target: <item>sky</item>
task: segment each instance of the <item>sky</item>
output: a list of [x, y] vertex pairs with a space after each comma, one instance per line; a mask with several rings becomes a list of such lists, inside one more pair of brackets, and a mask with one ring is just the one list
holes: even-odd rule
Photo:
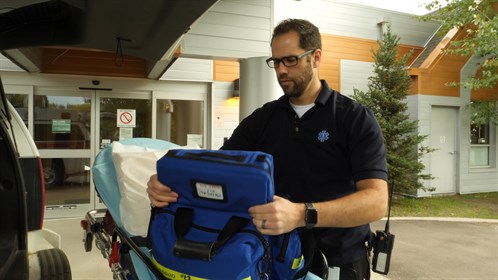
[[429, 12], [425, 8], [425, 3], [430, 2], [429, 0], [343, 0], [341, 1], [352, 3], [356, 3], [364, 5], [382, 8], [411, 14], [420, 15], [426, 14]]

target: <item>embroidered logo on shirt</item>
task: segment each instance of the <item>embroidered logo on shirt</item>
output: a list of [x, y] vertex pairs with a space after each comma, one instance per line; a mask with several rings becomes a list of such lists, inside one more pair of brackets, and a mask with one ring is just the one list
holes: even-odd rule
[[324, 142], [328, 140], [329, 138], [330, 133], [325, 130], [322, 130], [322, 131], [318, 133], [318, 140], [323, 143]]

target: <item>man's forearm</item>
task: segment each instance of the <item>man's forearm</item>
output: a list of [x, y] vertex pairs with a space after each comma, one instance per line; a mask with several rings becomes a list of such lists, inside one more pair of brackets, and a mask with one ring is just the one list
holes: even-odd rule
[[386, 213], [388, 201], [388, 191], [387, 182], [380, 179], [367, 179], [357, 182], [358, 191], [344, 197], [331, 201], [313, 203], [318, 212], [318, 220], [317, 227], [353, 227], [369, 223], [381, 219]]

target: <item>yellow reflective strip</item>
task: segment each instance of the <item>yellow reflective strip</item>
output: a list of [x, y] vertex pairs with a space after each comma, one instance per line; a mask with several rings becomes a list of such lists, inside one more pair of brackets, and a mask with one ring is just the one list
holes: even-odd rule
[[[161, 273], [162, 274], [166, 277], [170, 279], [179, 279], [200, 280], [209, 280], [207, 279], [198, 277], [187, 274], [170, 269], [163, 266], [157, 262], [153, 256], [152, 257], [152, 262]], [[243, 280], [251, 280], [251, 275], [247, 277], [242, 279]]]
[[156, 261], [154, 257], [152, 257], [152, 259], [153, 263], [160, 272], [166, 277], [170, 279], [181, 279], [200, 280], [206, 280], [208, 279], [196, 277], [191, 275], [176, 271], [165, 267], [160, 264]]
[[302, 257], [294, 259], [292, 266], [293, 271], [294, 269], [298, 269], [301, 266], [302, 262], [304, 259], [303, 255], [300, 256]]

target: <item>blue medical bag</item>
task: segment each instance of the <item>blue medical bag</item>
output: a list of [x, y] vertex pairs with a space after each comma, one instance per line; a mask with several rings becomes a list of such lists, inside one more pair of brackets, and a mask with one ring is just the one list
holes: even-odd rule
[[173, 189], [179, 196], [178, 201], [163, 208], [154, 208], [149, 231], [153, 261], [156, 266], [167, 278], [176, 279], [290, 279], [303, 265], [299, 236], [296, 231], [280, 236], [272, 236], [262, 235], [255, 227], [248, 212], [249, 207], [271, 202], [274, 194], [272, 156], [263, 152], [176, 149], [171, 150], [157, 162], [157, 172], [159, 181]]

